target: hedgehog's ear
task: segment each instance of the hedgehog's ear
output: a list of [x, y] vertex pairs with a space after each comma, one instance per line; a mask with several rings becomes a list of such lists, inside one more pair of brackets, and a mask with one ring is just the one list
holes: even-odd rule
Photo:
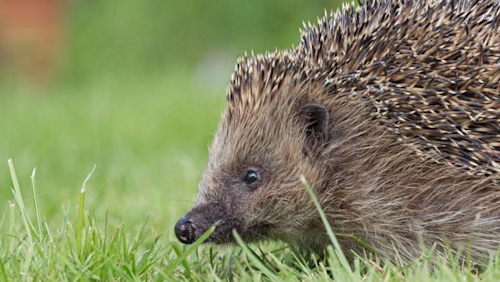
[[306, 143], [306, 147], [307, 151], [313, 150], [326, 141], [328, 135], [329, 123], [329, 113], [327, 109], [323, 105], [317, 104], [307, 104], [301, 108], [299, 112], [299, 116], [305, 125]]

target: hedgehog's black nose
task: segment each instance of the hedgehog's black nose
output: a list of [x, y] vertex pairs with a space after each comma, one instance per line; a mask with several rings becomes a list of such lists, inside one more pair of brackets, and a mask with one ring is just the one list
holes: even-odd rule
[[195, 240], [195, 229], [191, 221], [188, 217], [184, 216], [176, 223], [175, 228], [175, 234], [179, 241], [185, 244], [190, 244], [194, 242]]

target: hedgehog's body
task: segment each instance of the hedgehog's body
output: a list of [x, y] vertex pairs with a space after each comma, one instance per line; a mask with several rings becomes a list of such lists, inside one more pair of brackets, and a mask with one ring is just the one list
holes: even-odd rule
[[302, 174], [312, 185], [343, 248], [360, 252], [363, 248], [353, 238], [360, 238], [383, 256], [394, 260], [397, 253], [405, 261], [418, 257], [422, 247], [419, 240], [428, 248], [435, 244], [440, 252], [448, 244], [454, 251], [469, 248], [474, 258], [484, 258], [500, 245], [500, 187], [497, 180], [500, 169], [500, 22], [499, 4], [495, 1], [417, 1], [389, 0], [381, 3], [374, 1], [357, 8], [349, 7], [303, 32], [301, 43], [294, 50], [245, 59], [239, 62], [228, 91], [228, 106], [212, 146], [210, 161], [201, 183], [198, 204], [177, 224], [176, 233], [183, 242], [191, 242], [212, 224], [219, 223], [210, 240], [218, 243], [232, 241], [231, 229], [235, 228], [246, 240], [280, 239], [314, 250], [322, 250], [329, 242], [320, 220], [299, 178]]

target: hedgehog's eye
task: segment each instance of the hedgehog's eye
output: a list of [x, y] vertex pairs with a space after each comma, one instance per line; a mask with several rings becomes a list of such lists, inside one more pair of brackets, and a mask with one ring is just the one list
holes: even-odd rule
[[244, 179], [242, 179], [246, 186], [251, 186], [257, 183], [261, 178], [260, 174], [256, 171], [254, 170], [251, 170], [247, 171], [243, 178]]

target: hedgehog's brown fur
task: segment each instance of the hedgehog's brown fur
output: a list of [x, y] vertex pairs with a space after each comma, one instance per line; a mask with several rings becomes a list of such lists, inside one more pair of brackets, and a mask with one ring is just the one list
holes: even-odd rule
[[[213, 223], [220, 224], [209, 240], [220, 243], [232, 241], [230, 231], [233, 227], [247, 240], [278, 239], [320, 252], [329, 242], [318, 215], [299, 178], [302, 174], [312, 185], [345, 252], [364, 250], [353, 238], [360, 238], [382, 256], [395, 261], [397, 256], [406, 262], [419, 256], [422, 246], [430, 247], [435, 244], [439, 253], [449, 246], [453, 252], [469, 248], [474, 259], [483, 259], [500, 246], [500, 188], [497, 181], [500, 168], [500, 96], [500, 4], [496, 1], [423, 1], [386, 0], [364, 3], [359, 7], [347, 6], [335, 14], [320, 20], [318, 26], [305, 28], [300, 45], [292, 50], [240, 59], [227, 93], [228, 105], [212, 146], [209, 164], [201, 182], [198, 202], [187, 216], [193, 219], [197, 237]], [[305, 105], [327, 109], [326, 122], [328, 126], [321, 138], [305, 133], [311, 125], [311, 115], [302, 113]], [[241, 187], [241, 175], [250, 168], [260, 171], [263, 177], [257, 188]]]

